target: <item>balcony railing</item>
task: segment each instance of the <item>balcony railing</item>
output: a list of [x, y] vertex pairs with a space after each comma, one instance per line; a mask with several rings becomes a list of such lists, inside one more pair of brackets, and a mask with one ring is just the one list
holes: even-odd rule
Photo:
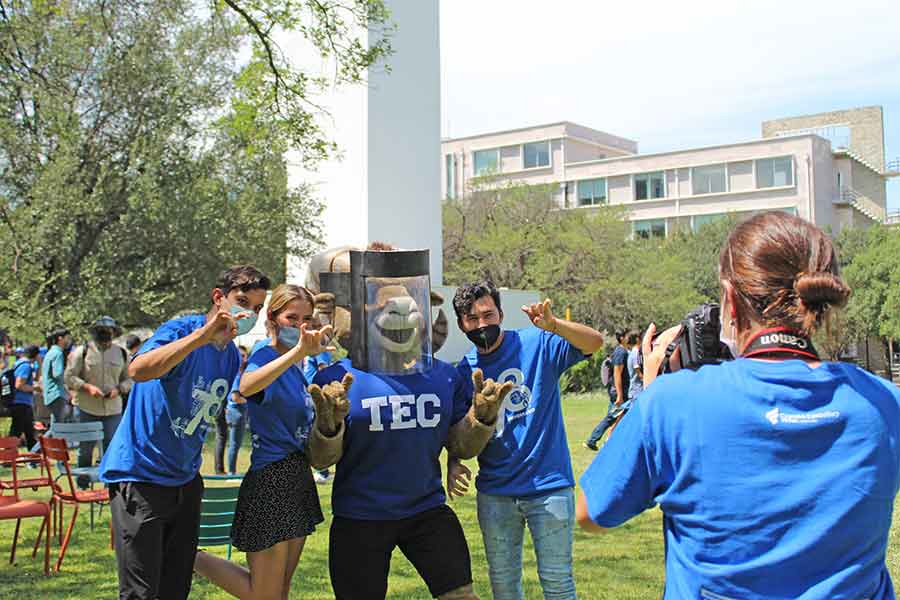
[[886, 219], [886, 210], [867, 197], [861, 194], [854, 189], [849, 187], [842, 187], [840, 199], [843, 202], [848, 204], [873, 220], [880, 223], [885, 223]]
[[884, 223], [887, 225], [900, 225], [900, 210], [895, 210], [890, 212], [886, 213], [886, 215]]

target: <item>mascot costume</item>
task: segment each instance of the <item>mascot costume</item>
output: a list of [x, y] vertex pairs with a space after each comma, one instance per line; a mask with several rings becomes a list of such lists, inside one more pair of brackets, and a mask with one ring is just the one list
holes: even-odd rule
[[391, 554], [398, 547], [419, 572], [433, 597], [443, 600], [478, 600], [472, 589], [471, 566], [467, 542], [455, 513], [446, 505], [439, 460], [443, 446], [453, 455], [464, 459], [479, 454], [493, 434], [499, 409], [513, 383], [498, 384], [484, 378], [478, 369], [467, 382], [453, 366], [433, 358], [428, 251], [349, 250], [350, 357], [318, 372], [309, 390], [318, 412], [310, 439], [310, 460], [317, 469], [337, 464], [332, 496], [333, 519], [329, 539], [329, 569], [336, 600], [383, 600], [386, 596]]

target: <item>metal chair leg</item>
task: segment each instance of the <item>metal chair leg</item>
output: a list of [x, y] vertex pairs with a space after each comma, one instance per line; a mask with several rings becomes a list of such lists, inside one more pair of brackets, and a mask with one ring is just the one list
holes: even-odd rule
[[59, 572], [67, 547], [70, 541], [72, 532], [78, 515], [78, 505], [76, 502], [73, 507], [73, 515], [69, 525], [61, 548], [59, 557], [54, 571]]
[[20, 529], [21, 519], [16, 519], [16, 525], [12, 545], [10, 559], [10, 564], [14, 564], [15, 550], [16, 552], [17, 541]]

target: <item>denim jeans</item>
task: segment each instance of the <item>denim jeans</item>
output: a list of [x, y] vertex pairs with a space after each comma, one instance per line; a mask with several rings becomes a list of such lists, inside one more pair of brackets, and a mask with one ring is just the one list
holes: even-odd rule
[[[102, 422], [103, 426], [103, 451], [105, 452], [109, 445], [115, 432], [119, 425], [122, 417], [121, 413], [112, 415], [102, 416], [93, 415], [75, 407], [75, 415], [76, 421], [80, 423], [93, 422]], [[92, 441], [80, 442], [78, 454], [78, 467], [91, 467], [94, 447], [96, 442]]]
[[495, 600], [524, 600], [521, 578], [524, 529], [526, 524], [531, 534], [537, 561], [538, 574], [545, 600], [574, 600], [576, 596], [572, 560], [573, 534], [575, 507], [574, 488], [563, 488], [539, 496], [529, 497], [508, 497], [477, 493], [478, 518], [484, 541], [493, 596]]
[[226, 408], [225, 419], [228, 426], [229, 437], [228, 458], [228, 472], [233, 474], [236, 473], [237, 460], [238, 452], [242, 444], [244, 433], [246, 426], [246, 408], [236, 408], [230, 406]]

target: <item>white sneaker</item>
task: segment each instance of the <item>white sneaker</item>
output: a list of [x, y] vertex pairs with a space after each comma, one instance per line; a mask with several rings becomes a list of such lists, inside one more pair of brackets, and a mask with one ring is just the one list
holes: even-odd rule
[[314, 471], [314, 480], [316, 484], [322, 485], [328, 483], [332, 478], [330, 471]]

